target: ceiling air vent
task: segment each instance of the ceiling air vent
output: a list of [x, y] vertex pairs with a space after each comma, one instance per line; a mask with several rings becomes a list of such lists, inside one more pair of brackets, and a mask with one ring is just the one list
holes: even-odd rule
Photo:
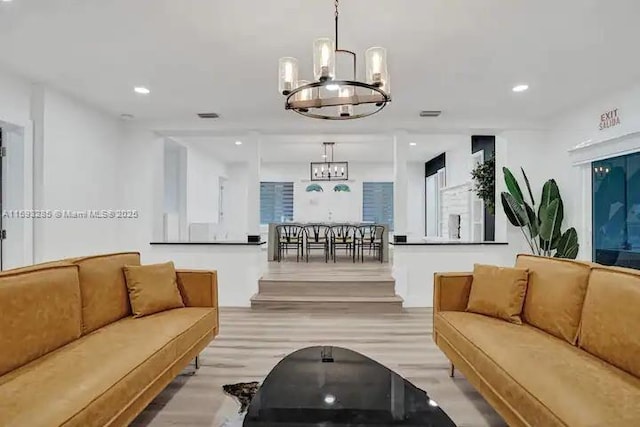
[[442, 111], [436, 110], [424, 110], [420, 112], [420, 117], [438, 117], [441, 115]]
[[202, 118], [203, 119], [215, 119], [219, 118], [219, 114], [215, 113], [198, 113], [198, 117]]

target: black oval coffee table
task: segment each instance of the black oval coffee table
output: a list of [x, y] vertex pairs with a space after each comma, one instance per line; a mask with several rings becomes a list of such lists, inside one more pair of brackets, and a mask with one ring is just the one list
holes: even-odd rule
[[344, 426], [388, 426], [455, 427], [454, 423], [446, 414], [426, 393], [383, 365], [354, 351], [338, 347], [309, 347], [292, 353], [279, 362], [268, 375], [252, 400], [244, 421], [243, 427], [290, 427], [321, 426], [325, 427]]

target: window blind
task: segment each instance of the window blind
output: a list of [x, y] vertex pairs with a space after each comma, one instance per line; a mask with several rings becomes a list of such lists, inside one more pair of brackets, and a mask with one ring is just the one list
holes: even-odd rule
[[394, 229], [393, 224], [394, 220], [393, 215], [394, 209], [393, 182], [363, 182], [363, 222], [371, 222], [388, 225], [391, 231]]
[[293, 220], [293, 182], [261, 182], [260, 187], [260, 218], [261, 224], [277, 223]]

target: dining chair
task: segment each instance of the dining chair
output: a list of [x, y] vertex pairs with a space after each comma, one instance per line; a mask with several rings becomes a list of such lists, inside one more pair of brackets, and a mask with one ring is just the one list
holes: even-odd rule
[[330, 232], [330, 250], [334, 262], [336, 262], [337, 249], [341, 246], [345, 248], [347, 255], [351, 254], [354, 262], [355, 262], [355, 239], [357, 226], [347, 224], [331, 225]]
[[364, 248], [368, 249], [370, 255], [372, 252], [378, 261], [383, 262], [383, 237], [385, 230], [385, 226], [377, 224], [373, 224], [369, 225], [365, 225], [358, 227], [358, 231], [356, 239], [356, 248], [359, 252], [361, 262], [364, 262]]
[[288, 224], [284, 225], [277, 225], [276, 230], [278, 241], [278, 262], [282, 261], [282, 256], [287, 254], [289, 248], [296, 248], [296, 261], [299, 262], [300, 257], [304, 255], [304, 229], [302, 226], [295, 224]]
[[304, 231], [306, 255], [306, 261], [309, 262], [309, 255], [312, 249], [323, 249], [325, 257], [325, 262], [328, 262], [330, 250], [330, 226], [319, 224], [309, 224], [304, 227]]

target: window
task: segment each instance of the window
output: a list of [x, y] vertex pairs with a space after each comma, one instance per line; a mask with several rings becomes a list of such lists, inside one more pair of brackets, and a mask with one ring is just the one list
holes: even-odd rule
[[640, 269], [640, 190], [640, 153], [593, 162], [592, 167], [593, 199], [593, 258], [596, 262], [607, 265], [615, 265]]
[[293, 221], [293, 182], [261, 182], [260, 187], [260, 218], [261, 224], [278, 223], [280, 222]]
[[393, 231], [393, 213], [394, 209], [393, 198], [393, 182], [363, 182], [363, 221], [381, 224], [388, 225], [391, 231]]

